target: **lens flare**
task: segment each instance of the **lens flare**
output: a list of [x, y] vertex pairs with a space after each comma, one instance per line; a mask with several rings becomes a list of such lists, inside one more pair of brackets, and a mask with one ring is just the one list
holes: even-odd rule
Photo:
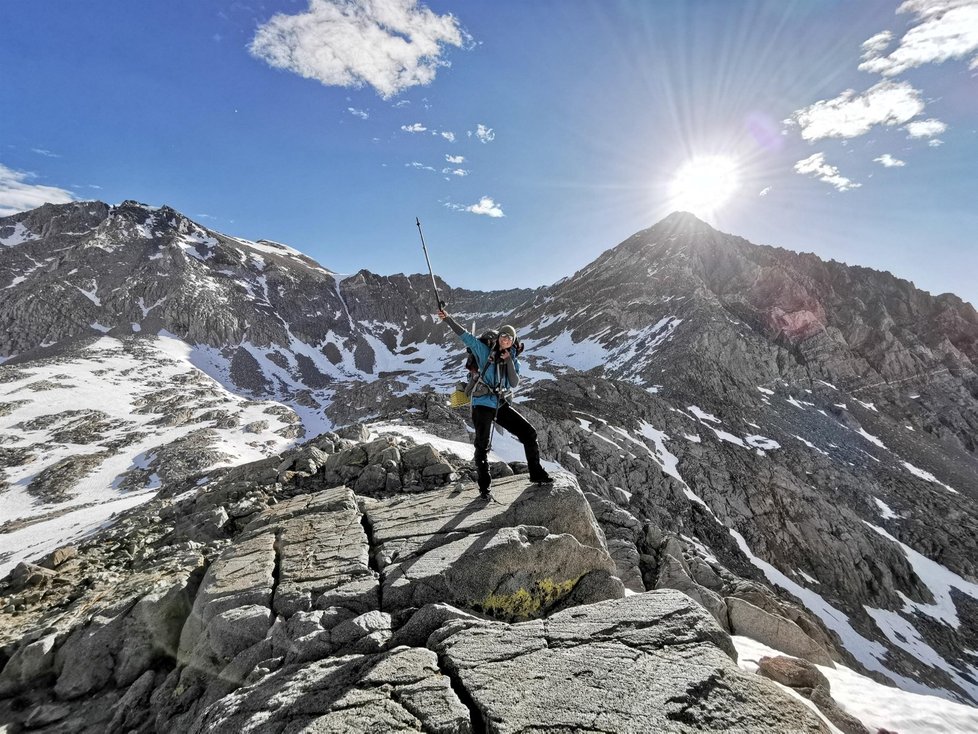
[[688, 211], [699, 216], [707, 217], [716, 213], [730, 198], [738, 187], [739, 179], [736, 163], [731, 159], [723, 156], [705, 156], [692, 159], [681, 167], [673, 180], [670, 193], [672, 206], [676, 210]]

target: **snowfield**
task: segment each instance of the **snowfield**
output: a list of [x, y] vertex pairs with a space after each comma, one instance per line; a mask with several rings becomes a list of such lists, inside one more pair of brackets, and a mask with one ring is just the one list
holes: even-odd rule
[[[253, 461], [282, 451], [296, 440], [282, 435], [293, 423], [286, 417], [293, 411], [273, 401], [253, 401], [232, 393], [191, 365], [191, 348], [174, 338], [140, 339], [136, 346], [103, 336], [76, 358], [46, 361], [15, 369], [14, 378], [0, 384], [0, 448], [24, 457], [0, 468], [1, 524], [18, 520], [39, 520], [12, 532], [0, 533], [0, 576], [21, 560], [37, 557], [100, 526], [111, 514], [149, 500], [159, 487], [159, 476], [149, 475], [141, 482], [123, 483], [129, 472], [146, 469], [159, 450], [204, 428], [210, 434], [205, 446], [219, 457], [203, 470]], [[74, 481], [54, 492], [41, 491], [44, 477], [63, 472], [58, 462], [80, 461], [88, 468]], [[206, 413], [220, 414], [225, 420], [206, 420]]]

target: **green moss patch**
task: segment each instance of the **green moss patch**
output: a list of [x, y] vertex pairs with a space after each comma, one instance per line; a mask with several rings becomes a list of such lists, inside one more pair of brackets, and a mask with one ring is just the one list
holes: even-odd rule
[[542, 617], [551, 608], [571, 592], [581, 577], [559, 582], [548, 578], [537, 581], [528, 588], [521, 588], [511, 594], [490, 594], [482, 600], [471, 605], [474, 610], [501, 621], [513, 622]]

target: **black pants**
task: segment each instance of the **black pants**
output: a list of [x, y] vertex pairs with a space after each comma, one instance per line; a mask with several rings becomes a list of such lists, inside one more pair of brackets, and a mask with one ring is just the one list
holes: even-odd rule
[[491, 480], [487, 458], [488, 454], [491, 428], [494, 417], [497, 424], [515, 436], [523, 445], [529, 470], [532, 476], [542, 471], [536, 430], [528, 421], [508, 404], [502, 404], [497, 412], [494, 408], [476, 405], [472, 405], [472, 418], [475, 430], [475, 454], [474, 459], [477, 471], [480, 491], [488, 490]]

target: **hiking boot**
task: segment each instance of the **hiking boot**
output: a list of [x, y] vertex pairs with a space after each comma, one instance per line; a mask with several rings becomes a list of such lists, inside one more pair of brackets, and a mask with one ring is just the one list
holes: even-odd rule
[[550, 484], [554, 482], [554, 479], [542, 468], [531, 470], [529, 474], [529, 478], [530, 482], [538, 484]]
[[492, 501], [494, 499], [490, 491], [488, 490], [480, 490], [478, 499], [481, 501], [488, 502]]

